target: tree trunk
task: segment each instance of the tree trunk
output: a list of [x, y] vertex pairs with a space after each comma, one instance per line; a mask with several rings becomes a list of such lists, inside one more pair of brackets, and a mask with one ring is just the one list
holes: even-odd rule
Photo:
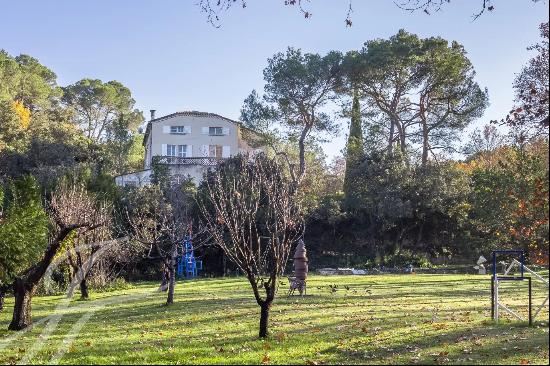
[[429, 132], [426, 115], [426, 108], [425, 106], [427, 102], [426, 101], [427, 96], [423, 95], [420, 98], [420, 116], [422, 127], [422, 166], [426, 166], [428, 161], [429, 145]]
[[0, 290], [0, 313], [3, 310], [4, 306], [5, 295], [5, 291], [1, 289]]
[[[298, 142], [299, 148], [299, 171], [298, 176], [293, 176], [293, 185], [292, 192], [294, 193], [298, 188], [299, 184], [303, 178], [306, 172], [305, 149], [305, 145], [306, 139], [310, 132], [312, 128], [312, 123], [306, 123], [302, 131]], [[314, 121], [314, 115], [312, 115], [310, 120]]]
[[73, 285], [75, 280], [75, 278], [78, 272], [78, 268], [74, 260], [72, 255], [71, 250], [67, 250], [67, 257], [69, 265], [69, 287], [67, 293], [67, 298], [71, 299], [74, 295], [74, 293], [75, 285]]
[[269, 314], [271, 306], [271, 301], [265, 301], [260, 305], [261, 309], [260, 323], [259, 336], [261, 338], [266, 338], [268, 335], [268, 330]]
[[406, 154], [406, 136], [405, 127], [403, 123], [396, 118], [394, 122], [394, 124], [397, 129], [397, 137], [399, 141], [399, 145], [402, 155], [405, 156]]
[[173, 304], [174, 300], [175, 277], [176, 257], [173, 256], [170, 261], [169, 272], [168, 297], [167, 295], [167, 305]]
[[391, 156], [393, 153], [393, 145], [395, 126], [395, 122], [393, 118], [391, 120], [388, 145], [388, 154]]
[[84, 263], [81, 256], [80, 252], [77, 252], [77, 258], [78, 272], [77, 272], [80, 277], [80, 283], [81, 299], [88, 299], [89, 297], [88, 288], [86, 280], [86, 278], [89, 272], [91, 265], [92, 261], [92, 257], [90, 260], [86, 265], [87, 268], [84, 268]]
[[89, 299], [89, 295], [87, 283], [85, 275], [84, 278], [81, 280], [80, 285], [81, 298], [84, 299]]
[[425, 221], [423, 219], [422, 221], [418, 232], [416, 246], [419, 247], [420, 247], [420, 243], [422, 242], [423, 238], [423, 233]]
[[31, 301], [34, 290], [34, 286], [30, 284], [23, 278], [17, 278], [14, 282], [13, 288], [15, 301], [13, 317], [8, 329], [13, 330], [20, 330], [24, 329], [32, 324], [31, 309]]
[[72, 299], [74, 295], [74, 292], [75, 286], [73, 286], [72, 281], [71, 279], [71, 283], [70, 281], [68, 291], [66, 296], [68, 299]]
[[65, 238], [74, 230], [83, 225], [71, 225], [63, 227], [45, 250], [43, 258], [37, 263], [25, 271], [26, 275], [15, 280], [13, 284], [13, 290], [15, 299], [15, 303], [12, 320], [8, 328], [11, 330], [20, 330], [25, 328], [32, 324], [31, 311], [31, 305], [32, 297], [37, 285], [44, 275]]
[[161, 272], [162, 278], [160, 287], [161, 291], [166, 291], [168, 290], [169, 278], [169, 266], [166, 261], [163, 261], [162, 264], [161, 268]]
[[225, 254], [222, 249], [221, 253], [222, 269], [222, 277], [226, 277], [227, 271], [227, 262]]
[[429, 136], [427, 127], [425, 123], [423, 123], [423, 130], [422, 135], [423, 133], [422, 150], [422, 166], [426, 166], [428, 161], [429, 149]]

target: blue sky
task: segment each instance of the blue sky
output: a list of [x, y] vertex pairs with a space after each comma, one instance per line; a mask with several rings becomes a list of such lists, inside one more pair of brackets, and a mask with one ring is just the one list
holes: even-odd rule
[[[478, 10], [482, 0], [453, 0], [440, 11], [429, 16], [421, 12], [411, 13], [401, 10], [391, 0], [381, 1], [353, 0], [353, 27], [347, 29], [344, 24], [348, 3], [344, 0], [313, 0], [304, 6], [314, 15], [305, 20], [297, 8], [283, 5], [283, 0], [249, 0], [246, 10], [237, 7], [221, 15], [221, 27], [216, 28], [209, 24], [194, 0], [145, 1], [139, 0], [99, 0], [91, 1], [61, 0], [53, 2], [31, 0], [4, 3], [0, 24], [0, 47], [15, 55], [22, 53], [34, 56], [57, 73], [59, 85], [67, 85], [85, 77], [120, 81], [131, 89], [138, 106], [148, 117], [149, 109], [156, 109], [158, 116], [182, 110], [211, 111], [237, 120], [244, 99], [252, 89], [263, 89], [262, 71], [269, 57], [289, 46], [301, 48], [306, 51], [324, 53], [332, 49], [344, 51], [361, 48], [364, 41], [375, 38], [387, 38], [402, 28], [424, 37], [438, 36], [457, 41], [464, 45], [475, 68], [480, 85], [488, 88], [491, 105], [476, 125], [481, 125], [490, 120], [501, 118], [511, 106], [513, 99], [512, 83], [514, 76], [531, 56], [525, 47], [538, 41], [538, 24], [548, 20], [548, 1], [533, 3], [529, 0], [494, 0], [495, 11], [472, 21], [472, 14]], [[328, 157], [338, 154], [344, 145], [345, 125], [343, 120], [343, 134], [324, 146]]]

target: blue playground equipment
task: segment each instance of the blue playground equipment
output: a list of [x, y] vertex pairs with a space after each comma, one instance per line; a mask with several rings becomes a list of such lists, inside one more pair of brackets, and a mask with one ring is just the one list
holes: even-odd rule
[[182, 252], [177, 261], [177, 273], [178, 277], [182, 277], [185, 275], [186, 278], [193, 278], [197, 277], [199, 270], [202, 270], [202, 260], [196, 260], [194, 255], [194, 251], [192, 241], [190, 235], [186, 235], [183, 244], [181, 248]]

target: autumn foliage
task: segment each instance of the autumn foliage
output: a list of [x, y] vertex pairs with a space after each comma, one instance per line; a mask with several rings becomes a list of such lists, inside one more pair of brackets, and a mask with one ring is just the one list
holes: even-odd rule
[[549, 223], [548, 142], [542, 140], [520, 147], [514, 147], [508, 146], [484, 153], [466, 163], [459, 166], [471, 176], [473, 190], [471, 195], [472, 211], [472, 222], [478, 233], [492, 243], [493, 247], [508, 248], [521, 248], [527, 251], [531, 262], [548, 265], [548, 237]]
[[31, 113], [29, 109], [25, 107], [23, 103], [19, 101], [14, 101], [13, 104], [13, 108], [15, 111], [20, 120], [20, 125], [22, 129], [27, 130], [30, 125]]

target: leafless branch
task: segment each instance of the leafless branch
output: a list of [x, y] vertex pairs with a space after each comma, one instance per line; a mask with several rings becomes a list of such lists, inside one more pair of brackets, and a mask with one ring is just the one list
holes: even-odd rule
[[[283, 274], [292, 246], [303, 234], [303, 220], [296, 202], [296, 197], [292, 192], [292, 184], [284, 175], [283, 171], [277, 162], [262, 155], [255, 156], [240, 156], [222, 164], [208, 178], [204, 183], [204, 196], [198, 201], [205, 228], [211, 236], [213, 240], [247, 277], [251, 285], [255, 298], [263, 313], [267, 314], [277, 292], [278, 278]], [[267, 324], [260, 322], [260, 337], [266, 336]]]

